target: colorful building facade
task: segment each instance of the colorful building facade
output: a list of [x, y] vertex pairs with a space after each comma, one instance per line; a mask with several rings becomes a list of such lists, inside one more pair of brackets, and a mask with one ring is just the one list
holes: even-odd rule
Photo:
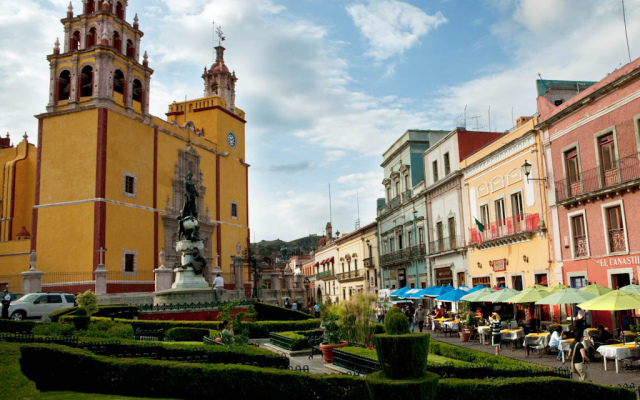
[[[45, 273], [45, 290], [80, 290], [92, 282], [94, 270], [101, 264], [109, 270], [107, 292], [154, 290], [153, 270], [160, 265], [159, 254], [163, 252], [164, 264], [171, 267], [180, 260], [175, 248], [178, 232], [177, 216], [184, 203], [184, 180], [189, 172], [199, 194], [197, 202], [201, 238], [206, 239], [203, 254], [207, 260], [209, 273], [219, 266], [224, 270], [226, 283], [232, 281], [229, 258], [248, 246], [248, 165], [245, 160], [245, 113], [235, 106], [235, 73], [230, 72], [223, 59], [224, 48], [218, 45], [216, 62], [204, 72], [205, 97], [170, 105], [167, 121], [149, 114], [150, 80], [153, 70], [149, 68], [147, 55], [140, 57], [142, 36], [136, 15], [133, 25], [126, 22], [127, 1], [98, 2], [84, 1], [82, 14], [75, 16], [71, 7], [62, 22], [65, 34], [62, 46], [57, 40], [53, 55], [48, 56], [51, 72], [50, 95], [46, 113], [38, 115], [38, 142], [33, 201], [27, 208], [32, 208], [30, 250], [36, 250], [39, 270]], [[28, 269], [28, 262], [22, 268], [19, 272]]]
[[[516, 128], [508, 132], [471, 154], [461, 162], [464, 178], [464, 205], [469, 208], [465, 219], [470, 285], [477, 285], [505, 287], [521, 290], [534, 284], [551, 285], [557, 283], [552, 260], [550, 239], [548, 234], [547, 201], [545, 181], [531, 179], [543, 179], [544, 173], [542, 154], [542, 142], [539, 132], [534, 129], [536, 118], [520, 117]], [[526, 176], [523, 170], [525, 162], [531, 165], [530, 175]]]
[[[592, 282], [615, 289], [637, 282], [640, 265], [640, 230], [635, 227], [634, 211], [640, 207], [640, 195], [637, 190], [640, 180], [640, 59], [636, 59], [597, 82], [538, 81], [538, 112], [541, 120], [537, 128], [543, 132], [547, 170], [551, 187], [549, 198], [553, 222], [554, 256], [560, 268], [561, 276], [566, 285], [579, 288]], [[610, 313], [598, 313], [597, 323], [610, 324]]]

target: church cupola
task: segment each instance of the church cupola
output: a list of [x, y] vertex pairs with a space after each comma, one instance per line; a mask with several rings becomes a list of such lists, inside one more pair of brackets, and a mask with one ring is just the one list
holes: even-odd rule
[[234, 112], [235, 108], [235, 84], [238, 79], [235, 74], [230, 72], [224, 61], [224, 52], [225, 48], [220, 44], [225, 39], [219, 26], [216, 31], [219, 39], [219, 44], [215, 47], [216, 53], [216, 60], [209, 70], [205, 66], [205, 71], [202, 76], [205, 84], [205, 97], [214, 96], [219, 97], [225, 101], [227, 110]]

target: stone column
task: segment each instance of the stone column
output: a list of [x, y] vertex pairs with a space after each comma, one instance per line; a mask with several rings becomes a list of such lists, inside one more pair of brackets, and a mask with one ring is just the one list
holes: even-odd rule
[[278, 271], [274, 271], [270, 273], [271, 277], [271, 289], [276, 291], [281, 289], [281, 275]]
[[168, 268], [164, 265], [165, 261], [165, 257], [164, 250], [161, 250], [159, 254], [159, 259], [161, 264], [160, 267], [154, 270], [155, 276], [155, 292], [157, 292], [170, 289], [173, 282], [173, 270], [170, 268]]
[[295, 280], [297, 284], [297, 289], [300, 290], [305, 290], [304, 285], [304, 283], [305, 275], [301, 274], [297, 275], [295, 275]]
[[37, 260], [36, 251], [32, 250], [30, 257], [30, 268], [28, 271], [21, 273], [22, 277], [22, 293], [25, 294], [40, 292], [42, 289], [42, 278], [43, 272], [36, 269], [36, 264]]
[[235, 259], [234, 257], [235, 273], [235, 288], [238, 290], [242, 290], [244, 293], [244, 266], [243, 259], [240, 257], [236, 257]]
[[289, 271], [288, 270], [284, 272], [285, 289], [288, 290], [293, 290], [293, 274]]
[[107, 275], [108, 271], [105, 268], [105, 264], [99, 264], [97, 268], [94, 272], [95, 278], [95, 295], [102, 295], [107, 294]]

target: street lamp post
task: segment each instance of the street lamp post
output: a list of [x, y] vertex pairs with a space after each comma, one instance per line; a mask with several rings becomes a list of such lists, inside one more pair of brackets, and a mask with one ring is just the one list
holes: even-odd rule
[[307, 310], [309, 306], [309, 300], [310, 296], [309, 295], [310, 281], [308, 277], [305, 277], [303, 284], [305, 289], [306, 297], [306, 306]]
[[254, 276], [254, 291], [253, 296], [255, 300], [259, 299], [259, 289], [258, 285], [260, 280], [262, 277], [262, 272], [260, 268], [260, 266], [257, 259], [251, 259]]

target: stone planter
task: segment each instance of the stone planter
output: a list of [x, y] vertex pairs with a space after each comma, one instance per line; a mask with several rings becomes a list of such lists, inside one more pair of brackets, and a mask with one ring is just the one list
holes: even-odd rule
[[469, 329], [465, 329], [461, 332], [459, 332], [459, 335], [461, 342], [468, 342], [470, 338], [471, 333]]
[[332, 363], [333, 359], [333, 349], [343, 347], [347, 347], [349, 342], [345, 341], [341, 341], [341, 343], [337, 344], [329, 344], [325, 342], [320, 344], [319, 347], [322, 352], [325, 363], [326, 364]]

